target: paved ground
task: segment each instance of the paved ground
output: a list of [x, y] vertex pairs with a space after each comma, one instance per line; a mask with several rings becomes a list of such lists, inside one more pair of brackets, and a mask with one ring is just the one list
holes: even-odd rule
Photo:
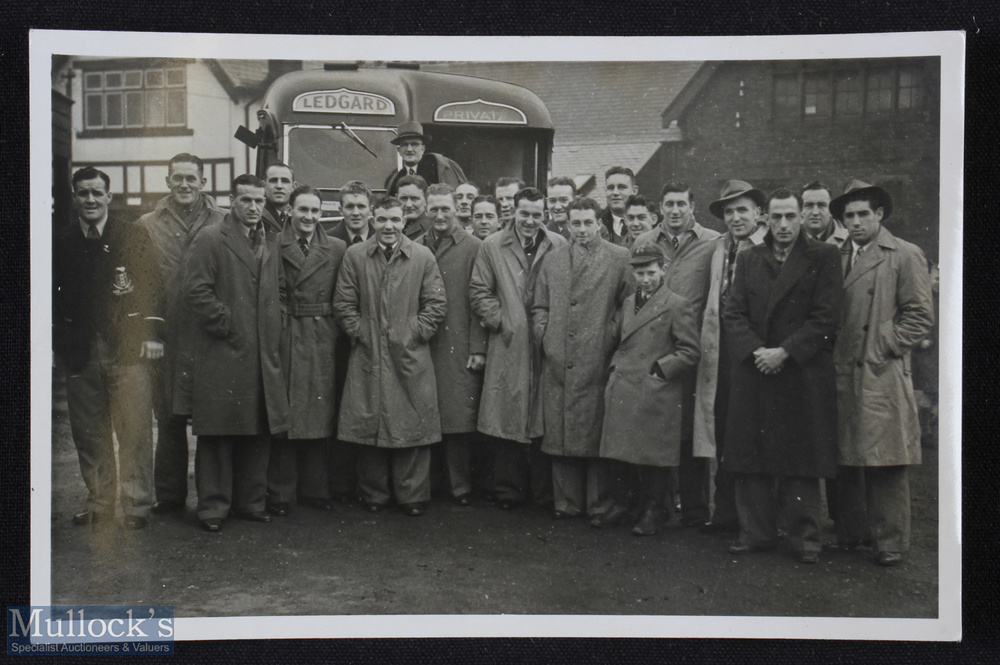
[[938, 596], [937, 451], [925, 448], [925, 463], [912, 474], [913, 514], [912, 552], [904, 566], [887, 570], [871, 563], [871, 553], [824, 553], [818, 566], [798, 565], [785, 550], [736, 558], [726, 552], [727, 539], [676, 526], [651, 538], [633, 537], [626, 528], [595, 530], [583, 520], [557, 521], [542, 509], [525, 508], [507, 513], [485, 503], [462, 508], [437, 498], [425, 516], [413, 519], [394, 512], [372, 516], [356, 505], [342, 505], [330, 514], [299, 507], [289, 516], [265, 525], [229, 520], [221, 534], [205, 534], [196, 524], [193, 490], [184, 516], [155, 517], [146, 529], [129, 533], [113, 523], [78, 528], [70, 521], [86, 497], [64, 407], [58, 396], [53, 409], [52, 603], [64, 604], [173, 604], [178, 616], [309, 615], [338, 614], [641, 614], [854, 617], [936, 617]]

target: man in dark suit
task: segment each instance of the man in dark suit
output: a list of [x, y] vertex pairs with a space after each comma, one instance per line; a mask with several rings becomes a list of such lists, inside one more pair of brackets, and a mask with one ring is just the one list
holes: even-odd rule
[[638, 189], [635, 182], [635, 174], [631, 169], [621, 166], [613, 166], [605, 172], [605, 182], [607, 206], [600, 217], [608, 233], [608, 240], [619, 245], [625, 245], [628, 237], [626, 217], [626, 204], [629, 197], [638, 193]]
[[[88, 495], [84, 511], [72, 517], [75, 524], [82, 525], [113, 518], [120, 477], [122, 526], [129, 530], [145, 527], [153, 495], [152, 395], [148, 361], [161, 359], [164, 351], [156, 330], [156, 322], [161, 323], [161, 275], [154, 248], [144, 227], [112, 219], [107, 212], [112, 197], [109, 175], [88, 166], [73, 174], [72, 186], [78, 217], [55, 236], [53, 250], [53, 349], [66, 368], [67, 397], [71, 429]], [[119, 439], [117, 472], [112, 433]]]
[[286, 209], [290, 195], [296, 186], [292, 169], [288, 165], [281, 163], [276, 163], [271, 165], [266, 169], [264, 182], [266, 203], [262, 215], [263, 222], [268, 232], [279, 234], [287, 223], [288, 216]]
[[192, 388], [192, 430], [198, 437], [196, 453], [198, 516], [203, 527], [210, 532], [220, 532], [224, 519], [230, 514], [255, 522], [270, 522], [270, 516], [265, 511], [267, 470], [271, 434], [282, 435], [289, 430], [287, 392], [279, 358], [284, 309], [284, 276], [277, 235], [265, 232], [262, 215], [265, 202], [264, 183], [254, 175], [240, 175], [232, 182], [232, 208], [224, 221], [199, 233], [192, 246], [185, 283], [185, 294], [198, 328], [194, 345]]
[[422, 177], [427, 184], [445, 183], [455, 187], [468, 180], [461, 168], [454, 160], [437, 153], [426, 153], [426, 146], [431, 140], [431, 136], [424, 133], [422, 125], [418, 122], [408, 121], [399, 124], [396, 138], [390, 142], [397, 147], [402, 163], [402, 167], [388, 176], [385, 183], [388, 196], [397, 196], [400, 179], [408, 175], [417, 175]]
[[740, 537], [728, 550], [734, 555], [776, 547], [778, 537], [775, 483], [779, 479], [787, 519], [789, 542], [799, 562], [816, 564], [820, 548], [820, 479], [835, 476], [837, 459], [837, 400], [833, 354], [843, 296], [839, 251], [834, 246], [814, 240], [802, 229], [802, 201], [799, 195], [783, 187], [771, 193], [767, 201], [769, 231], [762, 244], [738, 253], [730, 297], [724, 302], [723, 319], [732, 365], [724, 463], [734, 476]]

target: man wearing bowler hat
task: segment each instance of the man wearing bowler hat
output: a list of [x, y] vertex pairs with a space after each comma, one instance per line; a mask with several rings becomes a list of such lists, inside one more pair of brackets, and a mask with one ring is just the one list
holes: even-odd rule
[[388, 196], [396, 196], [398, 179], [408, 175], [418, 175], [424, 178], [428, 185], [442, 183], [456, 187], [467, 180], [462, 168], [453, 160], [438, 153], [426, 153], [426, 147], [430, 142], [431, 136], [424, 133], [421, 123], [413, 121], [405, 121], [398, 126], [396, 138], [390, 142], [397, 147], [402, 163], [402, 167], [388, 176], [385, 185]]
[[910, 507], [907, 467], [921, 462], [920, 428], [910, 372], [910, 351], [931, 332], [934, 319], [930, 277], [925, 257], [919, 247], [897, 238], [881, 224], [892, 215], [893, 202], [886, 189], [853, 179], [842, 194], [829, 204], [832, 215], [843, 222], [851, 236], [841, 245], [841, 266], [844, 277], [844, 302], [834, 354], [837, 377], [839, 454], [837, 520], [837, 549], [853, 549], [870, 538], [879, 565], [890, 566], [900, 564], [909, 545]]
[[720, 198], [709, 205], [710, 212], [725, 223], [728, 232], [712, 241], [714, 248], [711, 256], [709, 288], [700, 335], [701, 357], [697, 371], [693, 441], [694, 455], [710, 459], [713, 455], [720, 463], [714, 478], [715, 490], [714, 497], [715, 511], [706, 530], [724, 532], [738, 530], [734, 479], [721, 462], [725, 446], [725, 429], [729, 400], [730, 359], [722, 324], [722, 309], [733, 282], [737, 254], [748, 248], [761, 244], [767, 232], [767, 227], [756, 224], [767, 199], [764, 192], [741, 180], [728, 180], [721, 189]]

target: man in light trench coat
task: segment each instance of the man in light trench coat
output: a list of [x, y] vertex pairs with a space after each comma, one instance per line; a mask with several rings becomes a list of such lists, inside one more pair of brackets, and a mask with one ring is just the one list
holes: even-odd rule
[[431, 251], [403, 235], [404, 222], [402, 201], [389, 197], [374, 207], [373, 236], [347, 249], [336, 288], [333, 307], [336, 320], [352, 341], [347, 381], [339, 415], [339, 439], [358, 443], [358, 486], [368, 511], [380, 512], [394, 499], [406, 516], [422, 516], [430, 497], [430, 444], [441, 441], [441, 429], [434, 369], [428, 343], [445, 317], [447, 303], [441, 273]]
[[552, 471], [555, 517], [596, 516], [608, 507], [600, 502], [608, 489], [606, 466], [599, 459], [605, 388], [608, 376], [608, 363], [617, 344], [617, 314], [632, 285], [628, 250], [600, 238], [600, 206], [591, 198], [574, 198], [566, 208], [572, 243], [556, 249], [546, 258], [535, 287], [532, 309], [534, 336], [540, 341], [544, 357], [541, 382], [544, 430], [542, 451], [552, 456]]
[[843, 221], [851, 236], [841, 247], [845, 300], [835, 352], [839, 417], [839, 463], [837, 487], [837, 547], [850, 550], [870, 539], [879, 565], [899, 565], [909, 547], [910, 505], [907, 466], [921, 463], [920, 429], [910, 370], [910, 350], [931, 332], [934, 320], [930, 277], [925, 257], [918, 247], [896, 237], [881, 225], [893, 213], [892, 199], [886, 189], [853, 179], [843, 194], [830, 202], [831, 214]]
[[431, 226], [419, 242], [433, 252], [443, 279], [447, 300], [446, 318], [431, 340], [430, 347], [436, 377], [443, 443], [444, 465], [451, 497], [461, 506], [470, 504], [473, 489], [470, 465], [473, 441], [472, 435], [476, 432], [483, 370], [486, 362], [487, 333], [478, 316], [472, 312], [469, 295], [470, 278], [481, 242], [462, 228], [458, 221], [454, 189], [449, 184], [429, 185], [427, 201]]
[[278, 237], [287, 292], [287, 315], [281, 341], [281, 362], [288, 390], [289, 412], [289, 430], [287, 438], [277, 438], [272, 441], [268, 471], [268, 493], [267, 510], [277, 516], [287, 516], [292, 501], [297, 498], [299, 504], [320, 510], [332, 510], [327, 472], [327, 453], [331, 438], [335, 434], [336, 396], [335, 391], [337, 327], [333, 317], [332, 303], [338, 273], [347, 246], [343, 240], [327, 236], [319, 222], [322, 211], [320, 191], [308, 186], [295, 188], [288, 200], [288, 223]]
[[498, 507], [511, 510], [526, 499], [525, 478], [530, 475], [531, 497], [537, 505], [547, 506], [551, 501], [551, 462], [539, 448], [543, 429], [538, 389], [541, 371], [541, 353], [537, 341], [533, 340], [529, 323], [532, 293], [542, 265], [552, 251], [567, 244], [563, 237], [544, 228], [544, 194], [535, 188], [523, 188], [514, 195], [514, 222], [484, 240], [472, 272], [470, 295], [473, 309], [482, 319], [490, 333], [478, 425], [479, 431], [495, 439], [494, 485]]

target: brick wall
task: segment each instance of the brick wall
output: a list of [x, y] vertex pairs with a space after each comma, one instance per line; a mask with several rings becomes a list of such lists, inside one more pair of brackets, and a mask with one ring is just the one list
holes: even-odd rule
[[789, 63], [735, 62], [723, 65], [679, 118], [685, 139], [681, 144], [666, 144], [637, 178], [643, 193], [655, 193], [662, 183], [675, 178], [688, 182], [693, 188], [698, 219], [703, 224], [722, 231], [722, 224], [708, 213], [708, 203], [716, 198], [724, 180], [739, 177], [766, 191], [782, 185], [798, 188], [816, 178], [831, 186], [836, 196], [851, 176], [882, 185], [892, 193], [895, 211], [887, 227], [899, 236], [919, 244], [933, 261], [937, 258], [939, 215], [939, 63], [937, 58], [921, 59], [925, 67], [925, 109], [884, 119], [856, 119], [836, 121], [806, 117], [783, 120], [773, 117], [773, 78], [776, 68], [788, 68]]

